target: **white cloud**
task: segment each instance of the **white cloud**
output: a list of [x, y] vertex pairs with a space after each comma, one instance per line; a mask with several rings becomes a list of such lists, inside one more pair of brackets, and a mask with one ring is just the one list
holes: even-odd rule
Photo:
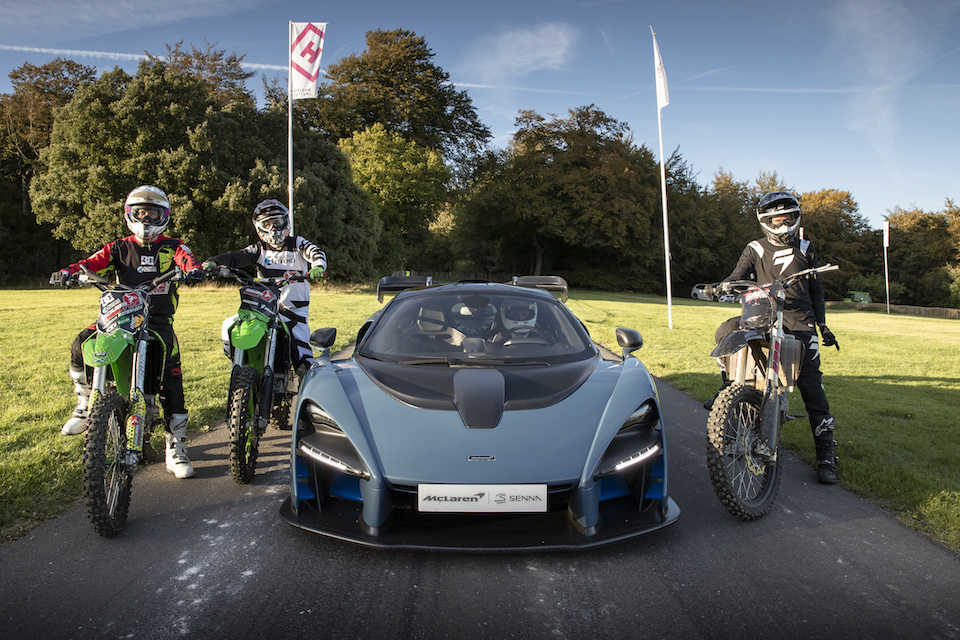
[[[919, 3], [911, 0], [839, 0], [827, 15], [838, 35], [844, 55], [861, 77], [859, 93], [850, 106], [850, 127], [862, 134], [881, 157], [892, 163], [897, 156], [895, 142], [901, 126], [897, 106], [912, 79], [930, 60], [936, 50], [939, 32], [945, 17], [957, 9], [954, 0], [937, 0]], [[946, 34], [952, 39], [955, 34]]]
[[488, 38], [484, 38], [481, 44], [475, 48], [470, 60], [465, 66], [470, 71], [477, 74], [485, 83], [495, 83], [511, 78], [518, 78], [540, 70], [560, 70], [569, 60], [579, 33], [575, 27], [560, 23], [545, 23], [531, 28], [510, 28], [504, 29]]
[[115, 0], [89, 0], [83, 3], [72, 0], [33, 0], [29, 2], [16, 1], [0, 3], [0, 35], [6, 41], [27, 44], [24, 40], [42, 37], [45, 42], [92, 37], [135, 29], [152, 30], [159, 26], [196, 18], [237, 13], [257, 6], [257, 0], [129, 0], [122, 2]]

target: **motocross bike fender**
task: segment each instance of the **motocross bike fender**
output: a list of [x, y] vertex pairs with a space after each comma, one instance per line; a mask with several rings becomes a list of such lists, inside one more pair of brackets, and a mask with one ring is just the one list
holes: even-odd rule
[[752, 341], [764, 339], [766, 332], [761, 332], [754, 329], [738, 329], [726, 335], [711, 353], [711, 357], [725, 357], [736, 353]]
[[230, 332], [231, 342], [235, 348], [243, 350], [250, 350], [260, 343], [266, 335], [267, 329], [266, 323], [254, 321], [243, 321], [233, 326]]
[[108, 334], [98, 333], [86, 340], [82, 346], [83, 358], [85, 365], [93, 367], [101, 367], [115, 363], [133, 342], [133, 335], [125, 331], [118, 330]]

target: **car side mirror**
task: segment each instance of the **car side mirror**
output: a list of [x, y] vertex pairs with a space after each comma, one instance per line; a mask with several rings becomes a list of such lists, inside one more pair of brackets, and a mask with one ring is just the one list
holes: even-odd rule
[[636, 330], [625, 328], [616, 328], [616, 335], [618, 344], [623, 350], [622, 354], [624, 359], [634, 351], [640, 349], [643, 345], [643, 339], [640, 333]]
[[317, 329], [310, 334], [310, 344], [317, 347], [326, 349], [332, 346], [336, 339], [337, 329], [332, 327], [323, 328]]

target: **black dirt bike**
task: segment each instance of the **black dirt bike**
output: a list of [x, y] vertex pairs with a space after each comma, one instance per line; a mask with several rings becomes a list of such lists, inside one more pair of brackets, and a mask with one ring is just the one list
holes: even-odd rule
[[726, 336], [710, 355], [722, 361], [729, 383], [714, 400], [707, 424], [706, 458], [711, 482], [720, 501], [729, 512], [742, 520], [749, 521], [762, 517], [770, 508], [776, 498], [781, 478], [780, 431], [783, 422], [802, 416], [789, 414], [788, 395], [793, 389], [800, 371], [803, 345], [794, 337], [783, 331], [783, 312], [786, 289], [802, 278], [837, 269], [833, 264], [817, 268], [808, 269], [766, 285], [760, 285], [752, 281], [730, 281], [707, 287], [708, 294], [738, 293], [742, 307], [739, 328]]
[[232, 362], [228, 401], [227, 421], [230, 429], [230, 465], [232, 478], [241, 485], [250, 483], [255, 473], [259, 448], [259, 440], [269, 425], [281, 430], [290, 430], [290, 414], [298, 385], [298, 378], [292, 367], [289, 330], [280, 318], [280, 299], [282, 287], [289, 283], [309, 280], [307, 275], [298, 273], [279, 278], [255, 278], [241, 270], [218, 265], [213, 274], [240, 282], [240, 307], [235, 321], [224, 326], [224, 353]]
[[94, 368], [84, 444], [83, 479], [87, 516], [94, 530], [103, 537], [115, 537], [123, 528], [127, 519], [133, 477], [144, 455], [144, 441], [154, 429], [164, 424], [155, 401], [161, 385], [166, 354], [165, 342], [148, 327], [149, 315], [148, 294], [183, 279], [182, 271], [174, 269], [152, 280], [133, 287], [116, 283], [85, 269], [75, 279], [82, 284], [92, 284], [101, 290], [99, 315], [95, 333], [83, 343], [84, 365]]

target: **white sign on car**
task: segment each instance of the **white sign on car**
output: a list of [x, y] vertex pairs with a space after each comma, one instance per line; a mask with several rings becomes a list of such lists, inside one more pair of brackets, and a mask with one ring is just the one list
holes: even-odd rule
[[490, 485], [470, 484], [419, 484], [418, 489], [418, 510], [422, 512], [461, 512], [484, 513], [529, 512], [547, 512], [547, 486], [543, 484]]

